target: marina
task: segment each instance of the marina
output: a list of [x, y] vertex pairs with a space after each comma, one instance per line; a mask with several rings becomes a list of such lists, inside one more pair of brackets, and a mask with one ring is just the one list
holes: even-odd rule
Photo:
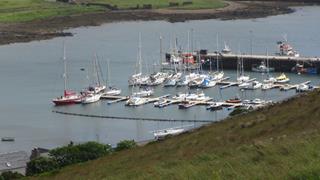
[[[48, 149], [67, 144], [71, 141], [78, 142], [94, 141], [113, 144], [125, 139], [133, 139], [139, 142], [154, 138], [152, 131], [169, 129], [175, 127], [182, 127], [191, 122], [197, 127], [226, 118], [234, 108], [247, 105], [243, 108], [260, 107], [246, 102], [258, 99], [267, 102], [271, 101], [276, 103], [294, 96], [299, 92], [303, 92], [317, 88], [320, 83], [319, 76], [304, 72], [303, 68], [317, 67], [319, 53], [318, 49], [320, 40], [318, 36], [318, 26], [319, 8], [313, 7], [306, 7], [289, 16], [282, 15], [254, 20], [242, 20], [226, 21], [212, 20], [192, 21], [181, 23], [169, 23], [162, 21], [109, 23], [96, 27], [85, 27], [70, 29], [74, 36], [26, 43], [16, 43], [0, 47], [2, 66], [0, 67], [1, 81], [7, 87], [0, 90], [4, 102], [1, 106], [1, 118], [0, 137], [15, 137], [13, 142], [0, 142], [0, 152], [9, 152], [13, 150], [30, 150], [34, 147], [43, 147]], [[164, 81], [156, 75], [159, 71], [159, 33], [163, 38], [163, 52], [168, 52], [175, 36], [178, 40], [182, 50], [187, 50], [187, 32], [190, 27], [194, 28], [194, 41], [189, 47], [195, 51], [207, 49], [207, 54], [203, 53], [199, 58], [204, 60], [202, 70], [197, 64], [189, 66], [196, 74], [198, 70], [203, 75], [210, 75], [196, 79], [194, 87], [189, 88], [188, 84], [180, 86], [176, 85], [181, 77], [189, 75], [189, 71], [173, 74], [171, 81]], [[88, 104], [75, 104], [64, 106], [54, 106], [51, 100], [64, 94], [64, 80], [63, 41], [66, 45], [67, 73], [67, 81], [66, 96], [73, 92], [80, 92], [94, 84], [96, 78], [92, 77], [94, 53], [101, 66], [100, 83], [105, 86], [105, 91], [96, 102]], [[147, 103], [133, 107], [124, 106], [126, 102], [132, 96], [133, 92], [138, 92], [137, 87], [128, 86], [128, 79], [135, 74], [139, 42], [138, 33], [141, 32], [141, 42], [142, 54], [141, 72], [145, 75], [153, 75], [158, 81], [150, 81], [153, 91], [153, 96], [147, 97]], [[290, 81], [282, 84], [270, 83], [264, 83], [269, 73], [252, 72], [252, 66], [259, 66], [265, 58], [269, 59], [270, 67], [276, 68], [269, 75], [276, 78], [281, 75], [282, 67], [286, 76]], [[244, 60], [244, 74], [250, 77], [248, 82], [258, 81], [263, 84], [260, 89], [248, 90], [239, 88], [238, 76], [236, 71], [238, 58]], [[288, 33], [288, 41], [301, 56], [286, 58], [275, 54], [278, 50], [276, 43], [284, 33]], [[178, 94], [196, 94], [198, 88], [211, 100], [193, 100], [173, 99]], [[304, 65], [300, 74], [290, 70], [296, 66], [298, 62]], [[224, 40], [232, 52], [227, 55], [222, 55]], [[223, 78], [217, 82], [215, 72], [223, 72]], [[298, 27], [293, 23], [292, 18], [296, 18], [304, 25]], [[112, 86], [121, 91], [120, 95], [113, 95]], [[231, 103], [226, 101], [238, 97], [242, 102]], [[216, 48], [216, 34], [219, 34], [219, 44]], [[252, 56], [250, 43], [251, 35], [253, 40]], [[179, 104], [185, 104], [186, 109], [179, 109]], [[261, 28], [261, 23], [271, 22], [265, 27]], [[217, 71], [217, 56], [219, 60], [219, 71]], [[238, 43], [242, 54], [238, 54]], [[194, 54], [194, 60], [198, 59], [198, 54]], [[291, 90], [280, 91], [280, 87]], [[202, 83], [206, 78], [210, 83]], [[16, 96], [5, 96], [12, 93]], [[163, 62], [166, 54], [162, 54]], [[213, 52], [219, 50], [219, 55]], [[171, 94], [167, 97], [162, 96]]]

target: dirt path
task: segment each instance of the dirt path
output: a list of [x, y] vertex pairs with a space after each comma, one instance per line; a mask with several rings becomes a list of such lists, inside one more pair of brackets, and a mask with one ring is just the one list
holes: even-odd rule
[[181, 22], [189, 20], [214, 19], [220, 19], [224, 20], [233, 19], [242, 19], [264, 17], [272, 15], [289, 13], [294, 11], [288, 7], [291, 4], [283, 3], [246, 2], [228, 2], [228, 6], [218, 9], [185, 10], [173, 10], [169, 9], [151, 10], [139, 10], [117, 11], [107, 11], [103, 13], [98, 13], [90, 14], [59, 17], [43, 20], [39, 20], [23, 23], [0, 24], [0, 44], [6, 44], [18, 42], [28, 42], [34, 40], [39, 40], [48, 39], [60, 36], [70, 36], [73, 34], [63, 31], [69, 28], [84, 26], [96, 26], [104, 23], [122, 21], [149, 20], [163, 20], [171, 22]]

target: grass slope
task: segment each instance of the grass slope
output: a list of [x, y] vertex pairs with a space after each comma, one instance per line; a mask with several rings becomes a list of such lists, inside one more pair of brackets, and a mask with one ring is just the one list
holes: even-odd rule
[[[82, 14], [94, 12], [101, 12], [105, 10], [102, 6], [87, 6], [79, 4], [71, 4], [58, 2], [54, 2], [46, 0], [0, 0], [0, 23], [4, 23], [25, 22], [33, 20], [44, 19], [52, 17], [67, 16], [69, 15]], [[135, 7], [138, 3], [142, 8], [143, 4], [152, 4], [153, 8], [165, 8], [169, 6], [169, 2], [179, 2], [181, 5], [184, 0], [124, 0], [86, 0], [82, 2], [100, 3], [104, 3], [113, 5], [117, 5], [119, 8], [123, 9]], [[193, 4], [184, 6], [176, 7], [183, 9], [192, 9], [215, 8], [220, 8], [226, 5], [220, 0], [193, 0]]]
[[320, 93], [317, 91], [292, 100], [250, 113], [233, 117], [221, 122], [204, 127], [192, 132], [173, 137], [161, 142], [154, 142], [142, 147], [113, 154], [94, 161], [67, 167], [59, 171], [43, 175], [34, 179], [46, 179], [283, 179], [320, 178], [320, 135], [319, 131], [320, 123]]

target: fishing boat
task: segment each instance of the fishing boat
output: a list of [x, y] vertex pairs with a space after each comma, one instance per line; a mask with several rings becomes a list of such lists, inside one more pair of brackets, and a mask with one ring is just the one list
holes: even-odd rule
[[55, 105], [65, 105], [74, 104], [78, 101], [81, 100], [82, 96], [71, 90], [67, 90], [67, 68], [66, 53], [66, 49], [64, 44], [63, 56], [64, 68], [64, 72], [63, 76], [64, 80], [64, 90], [63, 95], [52, 100]]
[[275, 83], [286, 83], [290, 81], [290, 80], [283, 72], [281, 75], [277, 77]]
[[277, 42], [279, 50], [279, 51], [278, 55], [285, 56], [300, 57], [300, 55], [297, 51], [296, 52], [293, 48], [288, 42], [286, 35], [284, 37], [284, 41], [279, 41]]

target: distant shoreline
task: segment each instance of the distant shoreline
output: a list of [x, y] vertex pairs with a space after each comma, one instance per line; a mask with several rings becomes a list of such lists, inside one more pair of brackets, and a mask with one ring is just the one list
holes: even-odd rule
[[182, 22], [190, 20], [217, 19], [225, 20], [236, 19], [242, 19], [259, 18], [274, 15], [291, 13], [295, 11], [289, 6], [298, 5], [307, 5], [304, 3], [294, 3], [268, 2], [262, 1], [258, 2], [228, 1], [228, 6], [216, 9], [182, 10], [163, 9], [147, 10], [127, 10], [109, 11], [97, 13], [49, 18], [49, 19], [31, 21], [20, 23], [0, 23], [0, 32], [1, 36], [0, 41], [1, 45], [20, 42], [28, 42], [36, 40], [42, 40], [65, 36], [72, 36], [72, 34], [64, 30], [83, 26], [97, 26], [106, 23], [124, 21], [135, 21], [140, 20], [144, 21], [155, 20], [164, 20], [170, 22]]

